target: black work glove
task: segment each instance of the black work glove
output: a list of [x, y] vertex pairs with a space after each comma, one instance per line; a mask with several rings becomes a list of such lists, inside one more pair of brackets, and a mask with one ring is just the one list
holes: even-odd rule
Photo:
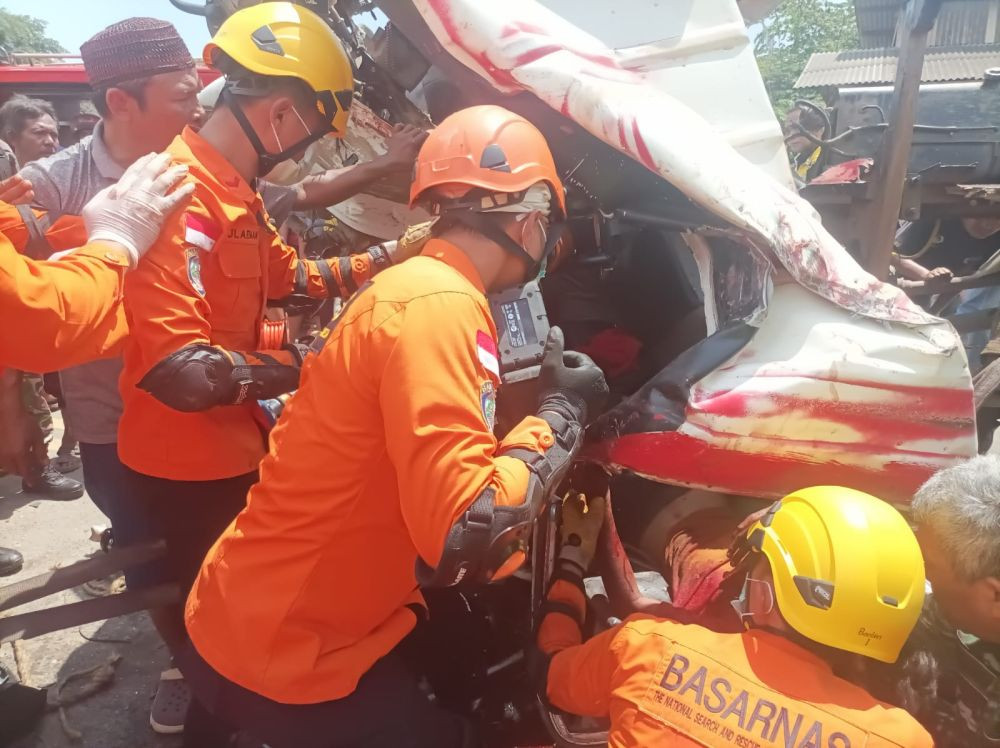
[[539, 412], [555, 412], [570, 420], [584, 424], [601, 413], [609, 394], [609, 389], [602, 371], [589, 356], [575, 351], [564, 352], [564, 337], [560, 327], [552, 327], [546, 341], [539, 380], [541, 390]]

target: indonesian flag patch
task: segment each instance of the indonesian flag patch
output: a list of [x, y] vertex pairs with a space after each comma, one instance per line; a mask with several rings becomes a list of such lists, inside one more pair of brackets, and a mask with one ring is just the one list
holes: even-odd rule
[[492, 374], [499, 380], [500, 376], [500, 371], [497, 346], [492, 337], [483, 331], [477, 331], [477, 336], [476, 340], [478, 357], [480, 362], [486, 371]]
[[205, 218], [191, 214], [185, 214], [185, 235], [184, 240], [186, 244], [194, 246], [206, 251], [211, 251], [221, 235], [221, 228], [216, 224]]

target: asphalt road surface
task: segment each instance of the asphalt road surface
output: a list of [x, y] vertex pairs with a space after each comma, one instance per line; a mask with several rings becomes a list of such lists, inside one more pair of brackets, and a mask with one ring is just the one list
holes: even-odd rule
[[[167, 667], [168, 655], [145, 613], [87, 625], [0, 647], [0, 661], [26, 684], [37, 687], [50, 686], [66, 676], [108, 662], [119, 656], [113, 680], [105, 689], [64, 710], [68, 729], [82, 736], [73, 742], [56, 710], [50, 711], [36, 730], [10, 746], [16, 748], [178, 748], [180, 737], [155, 735], [148, 723], [149, 708], [160, 671]], [[0, 579], [2, 585], [78, 561], [99, 550], [98, 544], [90, 540], [90, 526], [107, 524], [107, 520], [87, 496], [71, 501], [54, 501], [21, 492], [21, 479], [10, 476], [0, 478], [0, 546], [15, 547], [25, 555], [25, 567], [18, 575]], [[83, 589], [74, 589], [10, 612], [19, 612], [90, 598]], [[61, 439], [62, 420], [56, 415], [55, 446]], [[82, 481], [79, 471], [69, 476]]]

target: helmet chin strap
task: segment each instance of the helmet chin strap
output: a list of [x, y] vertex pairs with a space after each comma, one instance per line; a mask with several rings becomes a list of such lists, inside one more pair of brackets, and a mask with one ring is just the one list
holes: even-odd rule
[[567, 229], [567, 224], [562, 221], [549, 224], [541, 261], [540, 260], [537, 276], [539, 279], [544, 277], [547, 267], [548, 260], [553, 254], [557, 245], [563, 238]]
[[524, 282], [528, 282], [539, 278], [543, 275], [547, 261], [564, 232], [565, 224], [560, 222], [550, 225], [541, 259], [537, 260], [483, 213], [464, 210], [456, 210], [445, 213], [434, 228], [439, 232], [453, 225], [460, 224], [482, 235], [498, 245], [507, 252], [524, 261], [527, 266]]
[[267, 150], [245, 113], [237, 97], [233, 95], [230, 89], [224, 88], [221, 95], [223, 100], [235, 117], [243, 132], [258, 156], [258, 177], [264, 177], [280, 163], [288, 159], [297, 152], [326, 136], [332, 129], [326, 129], [313, 133], [277, 153], [272, 153]]

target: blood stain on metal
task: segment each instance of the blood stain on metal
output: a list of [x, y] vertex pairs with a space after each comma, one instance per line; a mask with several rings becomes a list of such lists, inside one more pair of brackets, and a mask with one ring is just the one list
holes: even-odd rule
[[[546, 46], [552, 48], [550, 51], [565, 51], [579, 58], [616, 71], [621, 70], [621, 66], [617, 60], [608, 55], [583, 51], [566, 45], [560, 41]], [[539, 26], [522, 21], [516, 21], [504, 27], [501, 33], [501, 39], [514, 35], [519, 32], [531, 35], [552, 39], [552, 33]], [[514, 61], [514, 67], [523, 64], [519, 58]], [[545, 55], [538, 55], [535, 59]]]
[[781, 496], [804, 485], [844, 485], [871, 492], [895, 503], [908, 503], [914, 491], [935, 471], [949, 463], [949, 456], [937, 454], [925, 464], [900, 463], [887, 454], [877, 467], [870, 468], [822, 457], [813, 458], [791, 452], [776, 454], [747, 453], [712, 445], [678, 432], [624, 435], [613, 442], [590, 446], [587, 457], [617, 469], [624, 469], [655, 480], [669, 479], [669, 483], [769, 498]]
[[883, 450], [890, 451], [898, 457], [926, 459], [937, 459], [943, 453], [901, 448], [898, 444], [880, 444], [874, 443], [833, 441], [814, 438], [786, 438], [765, 433], [733, 433], [714, 429], [702, 423], [693, 424], [698, 430], [714, 437], [719, 441], [736, 442], [758, 438], [772, 442], [776, 451], [784, 447], [781, 453], [790, 457], [797, 454], [818, 453], [822, 450], [853, 454], [863, 457], [872, 455]]
[[863, 438], [870, 444], [876, 444], [887, 438], [898, 438], [906, 440], [950, 440], [958, 433], [967, 430], [972, 422], [967, 412], [950, 412], [937, 410], [928, 403], [847, 402], [843, 400], [835, 401], [765, 392], [730, 392], [704, 398], [696, 393], [689, 407], [695, 417], [699, 414], [735, 419], [765, 417], [772, 415], [789, 415], [846, 426]]
[[655, 173], [657, 170], [656, 164], [641, 134], [639, 127], [638, 121], [633, 115], [632, 120], [632, 132], [635, 142], [636, 150], [641, 162], [646, 167]]
[[512, 60], [512, 67], [520, 67], [536, 61], [550, 54], [562, 51], [567, 51], [565, 47], [555, 44], [547, 44], [535, 47], [520, 54]]
[[456, 21], [449, 6], [448, 0], [426, 0], [429, 6], [436, 14], [449, 38], [460, 47], [485, 71], [498, 83], [507, 86], [516, 85], [514, 79], [505, 71], [498, 68], [484, 51], [479, 51], [472, 49], [463, 40], [462, 27], [468, 24], [461, 24]]
[[570, 116], [569, 99], [569, 91], [566, 91], [563, 96], [560, 108], [560, 113], [568, 117]]

